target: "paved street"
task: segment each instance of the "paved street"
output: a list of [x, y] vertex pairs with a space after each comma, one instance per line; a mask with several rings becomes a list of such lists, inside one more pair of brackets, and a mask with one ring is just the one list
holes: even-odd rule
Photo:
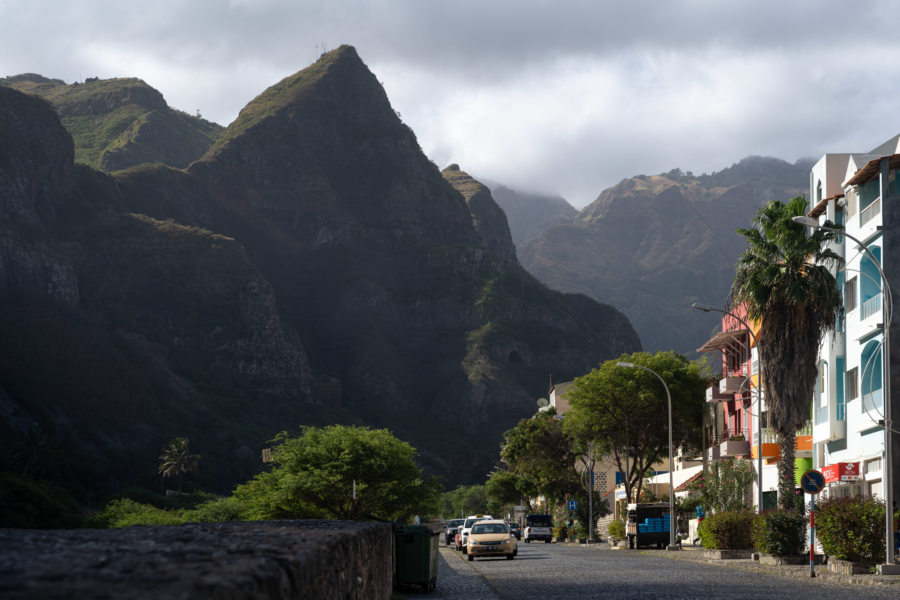
[[[413, 593], [397, 594], [399, 598], [490, 599], [509, 600], [547, 598], [597, 599], [601, 598], [630, 599], [672, 599], [701, 598], [705, 600], [787, 598], [791, 600], [819, 599], [853, 594], [854, 600], [900, 598], [900, 581], [886, 585], [843, 584], [827, 577], [808, 579], [808, 566], [786, 571], [789, 576], [779, 575], [773, 571], [753, 572], [736, 568], [754, 568], [745, 560], [743, 566], [733, 562], [729, 566], [686, 559], [699, 556], [699, 550], [686, 550], [680, 559], [666, 558], [663, 552], [612, 551], [604, 543], [593, 547], [562, 544], [519, 544], [519, 556], [514, 560], [486, 558], [469, 563], [464, 555], [442, 546], [436, 591], [429, 596]], [[856, 582], [873, 580], [864, 576]], [[821, 574], [825, 567], [817, 567]]]

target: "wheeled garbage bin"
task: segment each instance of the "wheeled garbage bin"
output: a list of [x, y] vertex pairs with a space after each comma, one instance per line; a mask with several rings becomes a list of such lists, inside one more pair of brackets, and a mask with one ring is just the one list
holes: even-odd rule
[[395, 585], [398, 589], [410, 585], [419, 585], [428, 593], [432, 592], [436, 586], [440, 531], [433, 531], [428, 527], [423, 525], [395, 526]]

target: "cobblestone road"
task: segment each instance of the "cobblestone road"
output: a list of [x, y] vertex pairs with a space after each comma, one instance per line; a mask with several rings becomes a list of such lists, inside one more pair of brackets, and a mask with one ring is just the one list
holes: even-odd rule
[[589, 599], [678, 599], [699, 598], [704, 600], [788, 598], [792, 600], [817, 600], [852, 595], [855, 600], [900, 598], [900, 577], [885, 585], [859, 585], [878, 583], [878, 577], [857, 577], [854, 584], [847, 584], [824, 577], [810, 580], [808, 565], [779, 571], [762, 569], [756, 572], [748, 561], [741, 565], [731, 561], [729, 565], [685, 559], [698, 556], [700, 551], [685, 551], [679, 559], [666, 558], [664, 552], [612, 551], [604, 543], [591, 547], [563, 544], [519, 544], [519, 557], [512, 561], [504, 559], [483, 559], [470, 562], [461, 554], [442, 546], [436, 591], [429, 596], [410, 593], [398, 594], [398, 598], [431, 598], [479, 600], [513, 600], [542, 598]]

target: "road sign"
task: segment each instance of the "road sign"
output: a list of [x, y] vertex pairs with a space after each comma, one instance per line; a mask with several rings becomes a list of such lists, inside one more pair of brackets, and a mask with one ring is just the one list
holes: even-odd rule
[[575, 500], [569, 500], [568, 503], [568, 510], [572, 511], [576, 511], [577, 509], [577, 501]]
[[820, 471], [812, 469], [805, 472], [801, 478], [800, 485], [804, 492], [811, 495], [817, 494], [824, 488], [825, 482], [825, 477]]

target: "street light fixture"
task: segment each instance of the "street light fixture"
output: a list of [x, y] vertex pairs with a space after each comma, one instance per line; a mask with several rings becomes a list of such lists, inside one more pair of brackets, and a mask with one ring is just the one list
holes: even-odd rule
[[[758, 436], [757, 455], [757, 468], [758, 478], [757, 485], [758, 489], [757, 500], [757, 513], [762, 513], [763, 507], [763, 492], [762, 439], [762, 421], [761, 417], [762, 407], [762, 399], [761, 392], [763, 373], [763, 363], [759, 349], [759, 342], [749, 325], [741, 318], [735, 314], [729, 311], [695, 302], [691, 304], [691, 308], [699, 311], [706, 312], [714, 311], [734, 318], [742, 324], [747, 330], [757, 348], [759, 357], [759, 380], [756, 387], [757, 403], [757, 408], [756, 415]], [[752, 351], [751, 354], [751, 377], [752, 375]]]
[[881, 266], [881, 262], [862, 241], [841, 229], [820, 225], [816, 219], [806, 216], [794, 216], [791, 221], [810, 228], [833, 232], [845, 236], [857, 243], [862, 250], [867, 254], [877, 268], [882, 279], [882, 291], [885, 297], [884, 307], [885, 317], [883, 325], [883, 382], [885, 449], [884, 474], [883, 478], [886, 520], [886, 565], [894, 565], [893, 496], [891, 421], [890, 354], [889, 336], [892, 317], [892, 296], [888, 280]]
[[616, 365], [617, 367], [642, 369], [651, 373], [657, 377], [663, 385], [667, 395], [668, 415], [669, 485], [669, 498], [670, 520], [669, 526], [670, 530], [670, 543], [666, 550], [676, 550], [680, 548], [675, 545], [675, 531], [676, 519], [674, 509], [674, 496], [673, 473], [674, 463], [673, 454], [672, 413], [672, 404], [670, 391], [663, 378], [655, 371], [647, 367], [633, 363], [619, 361]]

